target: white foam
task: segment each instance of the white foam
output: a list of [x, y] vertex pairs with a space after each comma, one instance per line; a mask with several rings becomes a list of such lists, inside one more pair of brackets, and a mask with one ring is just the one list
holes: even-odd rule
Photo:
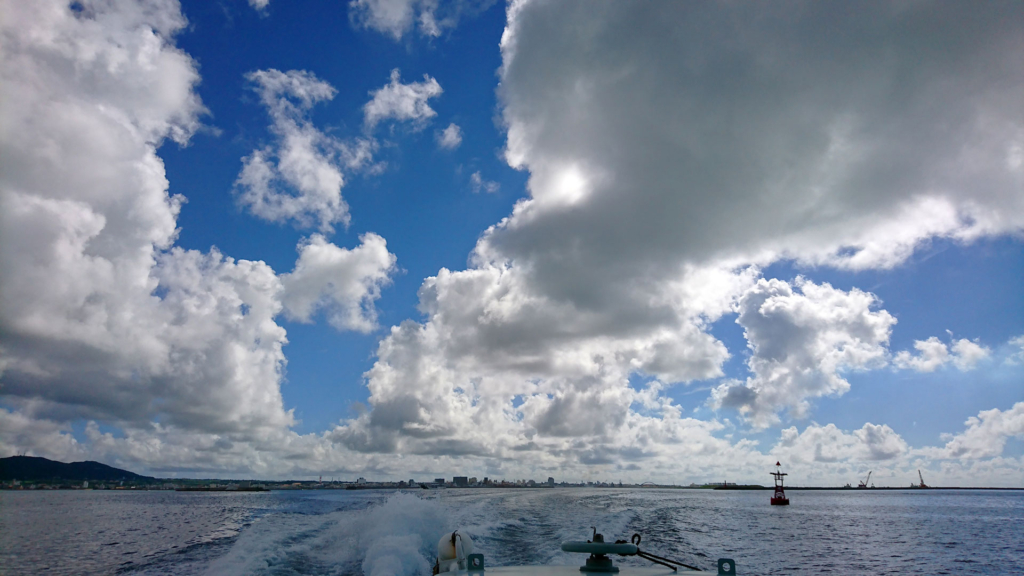
[[403, 493], [392, 496], [381, 506], [367, 510], [363, 520], [359, 525], [359, 547], [363, 554], [363, 573], [367, 576], [402, 576], [428, 573], [431, 567], [427, 559], [434, 557], [436, 543], [445, 532], [449, 531], [450, 518], [445, 509], [437, 500], [427, 500]]
[[402, 493], [389, 496], [383, 503], [356, 510], [342, 510], [325, 514], [277, 514], [266, 517], [244, 530], [230, 550], [210, 564], [205, 573], [210, 576], [223, 576], [239, 574], [293, 573], [287, 567], [302, 565], [301, 572], [354, 574], [360, 571], [367, 576], [409, 576], [429, 573], [438, 539], [447, 531], [451, 531], [449, 515], [442, 503]]

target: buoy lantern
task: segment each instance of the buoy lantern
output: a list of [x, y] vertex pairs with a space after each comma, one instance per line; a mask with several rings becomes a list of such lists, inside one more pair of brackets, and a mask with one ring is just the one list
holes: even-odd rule
[[788, 474], [781, 472], [781, 464], [777, 460], [776, 467], [777, 467], [776, 471], [771, 473], [775, 478], [775, 483], [774, 494], [770, 501], [771, 505], [789, 505], [789, 500], [785, 495], [783, 485], [783, 477]]

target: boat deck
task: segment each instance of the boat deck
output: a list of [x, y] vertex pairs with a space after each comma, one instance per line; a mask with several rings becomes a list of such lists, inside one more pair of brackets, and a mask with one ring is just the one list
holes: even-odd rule
[[443, 573], [461, 576], [486, 576], [490, 575], [513, 576], [525, 576], [529, 575], [536, 576], [602, 576], [603, 574], [623, 576], [667, 576], [683, 573], [697, 573], [682, 567], [678, 572], [664, 566], [639, 567], [618, 565], [619, 571], [615, 573], [585, 572], [580, 572], [580, 565], [576, 565], [556, 566], [486, 566], [484, 571], [474, 571], [460, 570], [456, 572]]

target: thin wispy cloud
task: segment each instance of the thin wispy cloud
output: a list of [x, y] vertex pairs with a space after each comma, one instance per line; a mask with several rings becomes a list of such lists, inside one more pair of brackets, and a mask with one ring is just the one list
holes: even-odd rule
[[486, 180], [482, 177], [480, 172], [476, 171], [470, 175], [470, 182], [471, 188], [474, 193], [496, 193], [500, 188], [500, 184], [496, 182]]

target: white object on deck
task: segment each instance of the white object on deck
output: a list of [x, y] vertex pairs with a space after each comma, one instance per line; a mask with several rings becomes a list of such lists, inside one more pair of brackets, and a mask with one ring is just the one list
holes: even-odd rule
[[445, 535], [439, 540], [438, 545], [437, 567], [438, 573], [454, 572], [461, 569], [463, 570], [467, 568], [466, 561], [467, 556], [473, 553], [473, 546], [472, 539], [468, 536], [456, 531]]

